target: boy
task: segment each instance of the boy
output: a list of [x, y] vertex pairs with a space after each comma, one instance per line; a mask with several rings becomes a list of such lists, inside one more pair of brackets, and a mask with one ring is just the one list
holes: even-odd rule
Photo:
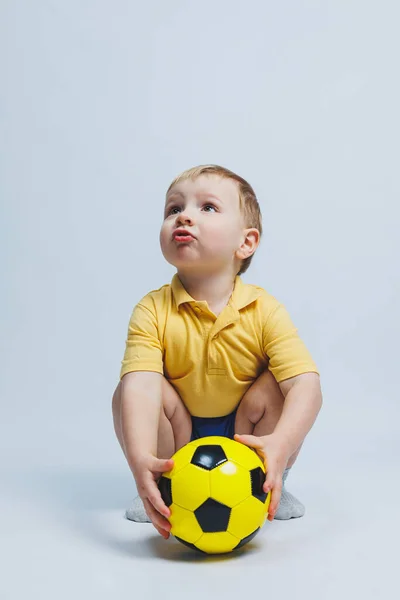
[[135, 307], [131, 315], [119, 383], [113, 395], [113, 413], [115, 432], [135, 479], [139, 495], [126, 515], [130, 520], [151, 522], [163, 537], [169, 538], [169, 509], [162, 500], [156, 482], [161, 473], [173, 467], [172, 454], [191, 440], [210, 435], [225, 435], [256, 449], [266, 462], [267, 474], [263, 491], [272, 490], [268, 519], [287, 519], [304, 515], [304, 506], [283, 487], [288, 473], [297, 458], [304, 439], [311, 428], [322, 405], [322, 396], [317, 368], [283, 305], [261, 287], [243, 283], [240, 276], [248, 267], [259, 243], [262, 232], [260, 208], [253, 189], [243, 178], [218, 165], [204, 165], [185, 171], [173, 181], [167, 192], [160, 241], [163, 256], [178, 269], [171, 282], [147, 294]]

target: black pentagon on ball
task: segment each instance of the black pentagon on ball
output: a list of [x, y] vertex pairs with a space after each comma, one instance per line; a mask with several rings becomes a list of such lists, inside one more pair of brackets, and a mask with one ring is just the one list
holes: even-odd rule
[[251, 470], [250, 473], [251, 479], [252, 495], [264, 503], [267, 497], [267, 493], [263, 491], [263, 485], [265, 481], [265, 475], [260, 466], [256, 468]]
[[194, 511], [197, 520], [203, 532], [207, 533], [216, 532], [224, 532], [227, 530], [231, 512], [231, 509], [225, 505], [218, 502], [211, 498], [208, 498], [201, 506]]
[[197, 547], [197, 546], [182, 539], [177, 536], [175, 536], [175, 540], [176, 539], [180, 542], [186, 546], [199, 552], [203, 554], [208, 554], [201, 550]]
[[211, 470], [214, 469], [228, 460], [225, 453], [223, 449], [220, 445], [207, 445], [205, 444], [198, 447], [194, 453], [193, 458], [192, 456], [191, 464], [195, 465], [207, 470]]
[[163, 500], [167, 507], [169, 507], [172, 503], [172, 498], [171, 481], [170, 479], [163, 476], [161, 476], [158, 482], [158, 487], [160, 491]]
[[254, 532], [242, 539], [239, 543], [234, 549], [235, 550], [240, 548], [249, 542], [256, 536], [260, 529], [260, 527], [258, 527]]

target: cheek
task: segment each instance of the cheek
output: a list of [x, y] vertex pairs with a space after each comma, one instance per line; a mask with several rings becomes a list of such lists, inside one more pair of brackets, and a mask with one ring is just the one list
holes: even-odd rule
[[235, 241], [237, 238], [237, 231], [227, 225], [217, 224], [212, 227], [208, 227], [204, 233], [207, 239], [207, 242], [214, 247], [223, 248], [233, 248], [235, 245]]
[[213, 235], [210, 231], [210, 234], [204, 244], [210, 255], [220, 255], [229, 256], [233, 253], [234, 249], [233, 247], [234, 243], [232, 237], [226, 232], [223, 233], [219, 232], [215, 232]]
[[162, 226], [159, 237], [160, 243], [160, 244], [162, 248], [166, 246], [169, 234], [167, 227], [163, 226]]

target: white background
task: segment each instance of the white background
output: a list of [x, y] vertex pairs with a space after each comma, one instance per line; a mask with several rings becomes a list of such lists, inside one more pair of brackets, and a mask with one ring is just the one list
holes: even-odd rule
[[[0, 542], [1, 562], [0, 595], [1, 599], [132, 598], [241, 597], [245, 594], [316, 599], [396, 597], [399, 524], [399, 404], [397, 380], [399, 353], [399, 105], [399, 5], [394, 1], [185, 1], [71, 0], [3, 1], [0, 6], [0, 169], [2, 289], [1, 296]], [[185, 168], [215, 162], [239, 173], [253, 185], [261, 205], [265, 234], [244, 280], [264, 287], [285, 304], [321, 371], [325, 404], [288, 480], [288, 488], [307, 505], [303, 519], [269, 523], [243, 554], [205, 561], [173, 540], [164, 542], [150, 525], [137, 525], [122, 518], [135, 492], [134, 483], [113, 433], [110, 399], [117, 383], [131, 309], [144, 294], [170, 281], [175, 269], [163, 260], [158, 241], [165, 192], [172, 179]]]

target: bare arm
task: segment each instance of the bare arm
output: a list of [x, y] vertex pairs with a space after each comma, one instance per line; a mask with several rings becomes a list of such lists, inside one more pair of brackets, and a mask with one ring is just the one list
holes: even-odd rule
[[322, 394], [320, 384], [320, 378], [318, 374], [309, 372], [283, 381], [279, 384], [282, 392], [285, 398], [283, 409], [280, 419], [276, 426], [274, 433], [277, 437], [279, 436], [288, 450], [289, 456], [293, 454], [304, 440], [314, 423], [322, 405]]
[[121, 394], [121, 426], [125, 455], [136, 482], [138, 492], [143, 501], [147, 513], [156, 528], [163, 537], [169, 537], [170, 525], [167, 519], [170, 515], [170, 510], [165, 504], [156, 483], [161, 474], [173, 468], [173, 459], [166, 460], [157, 458], [157, 446], [158, 428], [162, 402], [162, 375], [157, 372], [149, 372], [139, 371], [125, 374], [122, 379]]
[[129, 465], [134, 474], [136, 466], [142, 457], [150, 454], [157, 457], [157, 441], [158, 427], [162, 400], [161, 396], [162, 374], [155, 372], [145, 371], [129, 372], [121, 379], [121, 425], [126, 457]]

